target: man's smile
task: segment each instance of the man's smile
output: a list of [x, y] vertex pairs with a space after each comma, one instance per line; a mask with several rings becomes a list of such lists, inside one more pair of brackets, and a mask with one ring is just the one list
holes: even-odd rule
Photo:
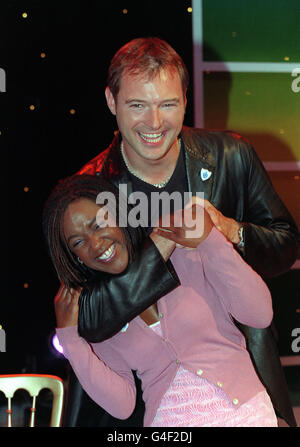
[[144, 133], [138, 132], [139, 137], [145, 142], [148, 143], [156, 144], [162, 141], [166, 133], [167, 132], [153, 133]]

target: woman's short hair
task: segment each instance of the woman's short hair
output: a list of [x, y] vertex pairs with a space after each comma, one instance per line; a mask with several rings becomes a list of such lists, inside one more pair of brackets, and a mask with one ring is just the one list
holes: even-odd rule
[[115, 100], [117, 100], [117, 96], [120, 88], [121, 78], [124, 72], [135, 75], [144, 74], [151, 80], [164, 69], [177, 70], [181, 80], [183, 93], [185, 96], [189, 82], [189, 76], [188, 71], [182, 59], [174, 49], [165, 41], [157, 37], [135, 38], [123, 46], [117, 51], [112, 60], [109, 67], [108, 72], [107, 84]]
[[[86, 266], [79, 263], [78, 259], [70, 250], [67, 243], [64, 238], [62, 228], [64, 214], [69, 204], [74, 201], [81, 198], [86, 198], [92, 200], [95, 204], [99, 192], [112, 193], [116, 200], [116, 223], [120, 219], [124, 219], [120, 214], [126, 213], [125, 219], [128, 214], [129, 210], [126, 200], [119, 200], [119, 190], [101, 176], [84, 174], [80, 175], [76, 174], [60, 181], [52, 191], [44, 205], [42, 222], [44, 235], [46, 240], [50, 256], [60, 281], [65, 283], [69, 287], [77, 288], [85, 283], [95, 272]], [[120, 228], [124, 233], [129, 255], [129, 263], [134, 259], [134, 254], [143, 240], [145, 233], [141, 226], [134, 228], [129, 224]]]

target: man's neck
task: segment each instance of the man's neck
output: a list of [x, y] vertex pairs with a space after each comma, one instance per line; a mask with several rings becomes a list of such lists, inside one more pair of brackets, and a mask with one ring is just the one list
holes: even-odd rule
[[171, 148], [163, 158], [155, 160], [144, 159], [140, 158], [141, 159], [134, 158], [134, 160], [129, 158], [125, 150], [123, 145], [121, 145], [122, 152], [125, 163], [129, 171], [134, 175], [146, 182], [152, 184], [159, 184], [164, 182], [171, 177], [175, 169], [178, 158], [180, 151], [180, 141], [177, 139], [173, 144]]

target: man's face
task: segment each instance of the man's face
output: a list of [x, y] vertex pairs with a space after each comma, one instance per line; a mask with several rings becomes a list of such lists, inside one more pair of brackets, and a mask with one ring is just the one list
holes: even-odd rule
[[177, 71], [164, 70], [151, 81], [143, 75], [131, 75], [126, 73], [122, 76], [119, 93], [115, 101], [108, 87], [106, 90], [106, 96], [108, 105], [112, 113], [116, 115], [117, 123], [123, 139], [125, 150], [130, 162], [136, 164], [152, 163], [171, 156], [177, 145], [177, 137], [181, 130], [184, 118], [186, 103], [186, 98], [183, 92], [180, 78]]

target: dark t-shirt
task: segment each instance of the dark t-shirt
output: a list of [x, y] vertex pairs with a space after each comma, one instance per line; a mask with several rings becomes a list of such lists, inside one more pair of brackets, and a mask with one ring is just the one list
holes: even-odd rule
[[169, 181], [164, 187], [160, 188], [154, 186], [140, 179], [128, 171], [124, 163], [124, 167], [128, 172], [131, 180], [133, 193], [140, 192], [144, 193], [147, 198], [141, 205], [141, 200], [136, 200], [134, 206], [137, 206], [141, 210], [142, 216], [139, 215], [148, 235], [150, 233], [153, 226], [157, 221], [160, 216], [169, 214], [173, 212], [177, 209], [181, 209], [188, 202], [188, 187], [182, 144], [181, 148], [175, 169]]

